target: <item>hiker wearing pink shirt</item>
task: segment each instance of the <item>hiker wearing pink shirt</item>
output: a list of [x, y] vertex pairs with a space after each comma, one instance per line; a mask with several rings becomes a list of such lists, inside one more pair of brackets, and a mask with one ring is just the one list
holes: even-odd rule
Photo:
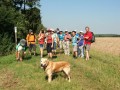
[[64, 45], [64, 51], [65, 55], [70, 55], [70, 49], [69, 45], [71, 37], [72, 36], [68, 33], [67, 29], [65, 32], [64, 43], [65, 47]]

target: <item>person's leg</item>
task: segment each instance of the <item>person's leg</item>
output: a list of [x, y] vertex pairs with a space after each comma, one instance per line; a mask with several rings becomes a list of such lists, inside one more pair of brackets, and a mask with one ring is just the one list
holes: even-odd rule
[[86, 60], [89, 60], [89, 55], [90, 45], [86, 45]]
[[24, 52], [23, 51], [22, 49], [21, 51], [19, 51], [20, 62], [21, 60], [22, 62]]
[[18, 50], [17, 52], [16, 50], [16, 60], [19, 60]]
[[48, 57], [49, 59], [49, 44], [47, 42], [47, 48], [46, 46], [47, 49]]
[[66, 56], [67, 54], [67, 42], [64, 42], [64, 52]]
[[59, 41], [59, 48], [60, 52], [58, 53], [61, 53], [62, 47], [62, 41]]
[[74, 49], [75, 53], [75, 57], [77, 57], [78, 53], [77, 52], [77, 44], [75, 47], [75, 51]]
[[40, 55], [42, 59], [43, 56], [43, 44], [40, 44]]
[[33, 50], [35, 56], [36, 54], [36, 46], [37, 45], [33, 44]]
[[50, 44], [50, 48], [49, 55], [51, 59], [52, 57], [52, 46], [51, 48], [52, 44], [51, 42]]
[[63, 49], [62, 47], [63, 51], [65, 47], [65, 41], [62, 41], [62, 45]]
[[81, 58], [85, 57], [84, 56], [84, 48], [85, 47], [81, 46]]
[[80, 57], [80, 52], [81, 54], [80, 50], [80, 46], [78, 46], [78, 57]]
[[75, 53], [75, 57], [77, 57], [77, 50]]
[[50, 54], [50, 58], [52, 58], [52, 51]]
[[89, 60], [89, 53], [90, 52], [86, 51], [86, 60]]
[[75, 52], [76, 52], [75, 47], [74, 45], [73, 48], [73, 57], [76, 57]]
[[70, 50], [69, 41], [67, 41], [67, 54], [70, 55]]
[[52, 51], [55, 56], [56, 53], [56, 42], [54, 42], [53, 45]]
[[18, 50], [16, 53], [16, 59], [19, 60], [20, 58], [20, 52]]
[[55, 56], [56, 54], [57, 42], [54, 42], [54, 50]]
[[29, 44], [29, 54], [32, 55], [32, 51], [31, 53], [32, 48], [32, 44]]

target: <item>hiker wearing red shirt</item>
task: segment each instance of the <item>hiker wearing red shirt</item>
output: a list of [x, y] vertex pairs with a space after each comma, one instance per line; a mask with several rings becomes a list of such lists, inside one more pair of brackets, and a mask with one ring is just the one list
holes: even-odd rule
[[46, 36], [47, 44], [47, 48], [48, 58], [52, 58], [52, 50], [53, 46], [52, 35], [52, 30], [50, 28], [48, 31], [48, 35]]
[[44, 30], [40, 31], [40, 32], [38, 36], [38, 38], [40, 49], [40, 53], [42, 59], [43, 56], [43, 50], [44, 46], [45, 38]]
[[84, 43], [86, 52], [86, 60], [89, 60], [89, 52], [91, 44], [92, 37], [92, 33], [90, 32], [90, 28], [89, 27], [85, 27], [86, 33], [84, 35], [84, 41], [85, 39]]

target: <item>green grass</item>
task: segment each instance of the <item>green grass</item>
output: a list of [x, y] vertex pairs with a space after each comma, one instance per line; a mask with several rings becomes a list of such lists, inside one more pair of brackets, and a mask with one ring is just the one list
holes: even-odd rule
[[[112, 55], [102, 53], [95, 50], [92, 50], [91, 53], [92, 58], [88, 61], [84, 61], [86, 60], [80, 58], [76, 59], [76, 60], [72, 58], [72, 54], [71, 56], [66, 56], [63, 54], [57, 56], [59, 57], [52, 60], [54, 61], [58, 61], [62, 60], [70, 62], [71, 66], [71, 82], [66, 81], [63, 73], [58, 73], [55, 79], [50, 83], [49, 84], [45, 78], [46, 75], [44, 71], [40, 67], [40, 56], [34, 56], [30, 57], [29, 55], [26, 55], [26, 59], [22, 62], [16, 62], [15, 57], [15, 55], [11, 55], [2, 57], [0, 57], [0, 90], [120, 90], [120, 64], [119, 66], [120, 61], [120, 57], [116, 57]], [[44, 53], [46, 54], [46, 50]], [[39, 51], [36, 52], [39, 53]]]

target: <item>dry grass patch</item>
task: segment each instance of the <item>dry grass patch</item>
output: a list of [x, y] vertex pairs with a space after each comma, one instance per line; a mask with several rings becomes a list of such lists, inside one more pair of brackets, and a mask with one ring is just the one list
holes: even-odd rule
[[92, 44], [92, 49], [94, 49], [102, 52], [105, 53], [116, 55], [120, 57], [120, 38], [109, 37], [106, 37], [102, 38], [96, 38], [96, 42]]
[[15, 88], [19, 83], [19, 82], [18, 78], [14, 78], [14, 73], [10, 70], [4, 69], [0, 71], [0, 87], [2, 87], [4, 89], [9, 89], [10, 90]]

